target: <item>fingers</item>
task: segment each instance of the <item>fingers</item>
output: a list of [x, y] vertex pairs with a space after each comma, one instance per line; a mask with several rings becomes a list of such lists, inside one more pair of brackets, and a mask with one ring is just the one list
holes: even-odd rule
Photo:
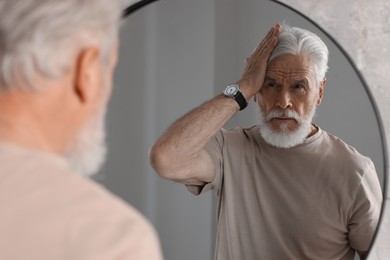
[[267, 34], [265, 38], [264, 38], [260, 44], [260, 46], [268, 43], [274, 36], [277, 31], [277, 29], [278, 29], [280, 25], [278, 24], [274, 26], [273, 26]]
[[273, 50], [277, 44], [281, 29], [281, 25], [279, 24], [275, 24], [277, 25], [273, 26], [266, 36], [261, 42], [258, 47], [255, 51], [254, 53], [255, 55], [259, 55], [265, 51], [263, 50]]
[[256, 93], [260, 90], [263, 83], [267, 66], [267, 62], [273, 50], [277, 44], [279, 39], [281, 28], [280, 23], [272, 27], [266, 36], [258, 46], [249, 58], [246, 59], [246, 65], [243, 73], [239, 81], [240, 89], [242, 84], [242, 90], [247, 92], [249, 97], [253, 96]]
[[272, 51], [275, 47], [277, 44], [279, 37], [281, 29], [281, 28], [280, 24], [276, 24], [276, 25], [272, 27], [266, 36], [259, 45], [249, 58], [246, 59], [246, 70], [244, 70], [250, 74], [252, 71], [256, 71], [260, 65], [262, 63], [267, 61]]
[[275, 47], [278, 41], [281, 31], [282, 28], [280, 24], [278, 24], [275, 26], [275, 30], [272, 39], [271, 37], [271, 42], [273, 42], [276, 38], [276, 41], [273, 46], [271, 43], [269, 46], [271, 46], [273, 48]]
[[272, 52], [276, 46], [278, 42], [278, 38], [274, 37], [275, 38], [272, 38], [265, 48], [263, 50], [264, 55], [269, 56], [270, 56]]
[[[276, 24], [276, 25], [272, 27], [265, 37], [261, 42], [256, 49], [252, 54], [246, 61], [247, 65], [252, 60], [256, 60], [261, 59], [263, 58], [268, 59], [268, 57], [277, 44], [281, 30], [281, 26], [280, 24]], [[266, 57], [263, 57], [265, 53]]]

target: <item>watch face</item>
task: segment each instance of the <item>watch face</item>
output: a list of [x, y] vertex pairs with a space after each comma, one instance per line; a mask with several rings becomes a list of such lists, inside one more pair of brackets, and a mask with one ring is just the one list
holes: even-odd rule
[[238, 89], [238, 86], [236, 85], [230, 85], [229, 87], [228, 85], [224, 91], [224, 94], [227, 96], [233, 96], [237, 93]]

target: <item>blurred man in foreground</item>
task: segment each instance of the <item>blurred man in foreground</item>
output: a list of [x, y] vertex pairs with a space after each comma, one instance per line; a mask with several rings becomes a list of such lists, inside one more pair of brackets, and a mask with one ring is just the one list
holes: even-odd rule
[[111, 91], [113, 71], [117, 62], [118, 30], [121, 13], [120, 3], [116, 0], [0, 0], [0, 193], [0, 259], [66, 260], [129, 259], [161, 259], [160, 246], [154, 230], [146, 220], [137, 211], [86, 178], [98, 170], [105, 158], [104, 129], [104, 115]]

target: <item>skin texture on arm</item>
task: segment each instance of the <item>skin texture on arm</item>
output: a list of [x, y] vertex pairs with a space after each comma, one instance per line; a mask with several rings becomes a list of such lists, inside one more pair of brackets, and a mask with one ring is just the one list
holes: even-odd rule
[[206, 182], [211, 182], [214, 177], [214, 165], [209, 155], [204, 149], [204, 147], [210, 139], [223, 125], [227, 121], [239, 110], [238, 104], [232, 99], [219, 95], [193, 110], [175, 122], [157, 141], [153, 146], [150, 153], [150, 159], [153, 167], [159, 175], [165, 178], [183, 182], [187, 184], [200, 185]]
[[[178, 120], [168, 128], [166, 132], [155, 142], [150, 151], [150, 161], [152, 166], [160, 176], [169, 179], [192, 185], [203, 185], [213, 180], [215, 176], [215, 168], [211, 158], [204, 148], [207, 143], [224, 124], [239, 110], [239, 106], [234, 99], [219, 95], [196, 108]], [[278, 41], [280, 30], [280, 25], [276, 25], [270, 31], [247, 61], [246, 67], [238, 83], [243, 94], [247, 101], [259, 91], [263, 83], [268, 60], [271, 53]]]

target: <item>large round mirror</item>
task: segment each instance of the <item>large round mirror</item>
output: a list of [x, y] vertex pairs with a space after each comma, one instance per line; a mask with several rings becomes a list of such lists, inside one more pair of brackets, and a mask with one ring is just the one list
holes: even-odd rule
[[[125, 19], [121, 30], [121, 42], [120, 57], [115, 79], [115, 86], [108, 114], [108, 141], [109, 149], [108, 160], [97, 180], [140, 210], [150, 219], [157, 229], [166, 259], [177, 260], [213, 259], [215, 234], [215, 203], [213, 194], [205, 194], [194, 198], [182, 185], [160, 179], [150, 167], [148, 161], [148, 150], [159, 135], [174, 121], [186, 112], [222, 91], [226, 85], [237, 81], [243, 70], [244, 62], [271, 26], [277, 22], [284, 21], [291, 25], [307, 29], [319, 35], [329, 47], [330, 56], [324, 100], [317, 112], [315, 122], [323, 129], [339, 137], [365, 155], [371, 158], [375, 165], [382, 188], [385, 189], [386, 149], [382, 134], [381, 123], [374, 104], [362, 77], [345, 54], [331, 38], [307, 18], [276, 2], [270, 1], [259, 1], [215, 0], [209, 1], [163, 0], [143, 8]], [[235, 116], [225, 128], [257, 124], [258, 110], [252, 102], [246, 111]]]

